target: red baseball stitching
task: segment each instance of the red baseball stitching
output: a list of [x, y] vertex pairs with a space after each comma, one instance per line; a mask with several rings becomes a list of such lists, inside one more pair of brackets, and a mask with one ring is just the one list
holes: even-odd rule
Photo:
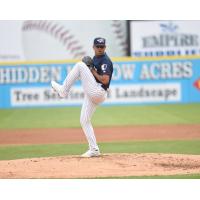
[[114, 32], [116, 35], [116, 36], [120, 43], [119, 44], [122, 49], [122, 50], [126, 56], [128, 48], [127, 38], [124, 36], [124, 31], [120, 20], [113, 20], [112, 22], [112, 26], [114, 30]]
[[76, 40], [74, 35], [70, 34], [70, 31], [65, 29], [65, 27], [55, 23], [53, 21], [39, 20], [29, 20], [25, 21], [22, 27], [22, 30], [25, 31], [29, 31], [34, 30], [43, 31], [51, 35], [60, 41], [64, 46], [67, 51], [71, 51], [70, 52], [73, 56], [73, 58], [79, 58], [86, 55], [86, 53], [83, 49], [83, 46], [81, 46], [79, 41], [77, 39]]
[[[40, 20], [28, 20], [26, 21], [25, 21], [22, 27], [23, 32], [24, 31], [29, 31], [34, 30], [43, 31], [51, 35], [60, 41], [64, 46], [66, 50], [70, 52], [73, 56], [73, 58], [79, 58], [87, 54], [86, 53], [83, 49], [83, 46], [81, 46], [79, 41], [75, 39], [75, 35], [70, 34], [70, 31], [65, 29], [65, 27], [57, 24], [52, 21]], [[126, 55], [127, 53], [127, 48], [128, 46], [126, 38], [124, 35], [123, 26], [122, 28], [121, 21], [119, 20], [113, 20], [111, 26], [113, 27], [116, 37], [119, 41], [120, 43], [119, 44], [123, 53]]]

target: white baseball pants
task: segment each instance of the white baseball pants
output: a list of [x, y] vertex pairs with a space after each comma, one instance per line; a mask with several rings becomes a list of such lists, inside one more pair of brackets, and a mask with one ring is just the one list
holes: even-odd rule
[[93, 75], [87, 66], [82, 62], [78, 62], [69, 73], [64, 81], [62, 86], [63, 88], [64, 94], [67, 96], [70, 90], [70, 89], [76, 80], [79, 79], [81, 80], [85, 96], [84, 95], [84, 100], [81, 111], [80, 120], [81, 125], [86, 137], [89, 144], [89, 148], [90, 150], [95, 149], [99, 149], [97, 144], [96, 139], [93, 128], [91, 122], [91, 120], [92, 116], [96, 109], [96, 107], [106, 99], [107, 93], [101, 86], [101, 84], [97, 83]]

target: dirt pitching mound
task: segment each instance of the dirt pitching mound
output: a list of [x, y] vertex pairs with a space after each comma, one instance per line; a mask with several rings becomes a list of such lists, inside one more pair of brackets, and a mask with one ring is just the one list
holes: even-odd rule
[[42, 158], [24, 159], [5, 161], [0, 161], [0, 178], [83, 178], [106, 177], [140, 176], [159, 175], [168, 175], [187, 174], [200, 173], [200, 155], [187, 155], [165, 154], [105, 154], [100, 157], [92, 158], [81, 158], [78, 156], [68, 156], [56, 157]]

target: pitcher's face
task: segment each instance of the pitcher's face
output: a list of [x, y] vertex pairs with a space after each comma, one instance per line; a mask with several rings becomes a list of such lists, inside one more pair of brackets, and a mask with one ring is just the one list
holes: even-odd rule
[[93, 47], [95, 54], [95, 56], [100, 56], [104, 54], [105, 52], [106, 46], [104, 45], [94, 45]]

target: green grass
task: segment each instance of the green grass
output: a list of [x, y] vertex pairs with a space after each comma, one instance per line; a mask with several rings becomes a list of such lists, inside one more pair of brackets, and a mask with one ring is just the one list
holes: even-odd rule
[[[165, 153], [188, 154], [193, 154], [200, 155], [200, 140], [184, 140], [182, 141], [141, 141], [114, 143], [100, 143], [100, 146], [102, 153]], [[87, 148], [87, 144], [51, 144], [47, 145], [35, 145], [13, 146], [0, 146], [0, 160], [7, 160], [24, 158], [45, 157], [55, 156], [72, 155], [78, 155], [84, 152]]]
[[[113, 126], [136, 125], [178, 124], [200, 124], [199, 109], [200, 111], [200, 104], [172, 104], [174, 105], [128, 106], [100, 106], [95, 113], [92, 121], [93, 121], [94, 126]], [[32, 128], [67, 128], [80, 127], [79, 119], [81, 107], [61, 107], [59, 108], [45, 108], [23, 109], [0, 110], [0, 129]], [[100, 143], [100, 146], [102, 153], [165, 153], [188, 154], [193, 154], [200, 155], [200, 140], [181, 140], [177, 141], [140, 141], [128, 142], [106, 143]], [[0, 160], [8, 160], [25, 158], [46, 157], [69, 155], [78, 155], [84, 152], [87, 148], [87, 144], [50, 144], [48, 145], [34, 145], [12, 146], [0, 146]], [[119, 178], [144, 178], [146, 179], [157, 178], [169, 178], [171, 179], [176, 178], [180, 179], [193, 178], [200, 178], [200, 174], [196, 174], [192, 175], [161, 176], [123, 177]], [[109, 177], [112, 178], [117, 178], [119, 177]]]
[[168, 175], [152, 176], [128, 176], [126, 177], [127, 176], [123, 177], [97, 177], [97, 179], [200, 179], [200, 174], [184, 174], [182, 175]]
[[[172, 104], [174, 105], [169, 105], [127, 106], [102, 106], [98, 107], [92, 119], [94, 126], [113, 126], [136, 125], [169, 124], [200, 124], [199, 110], [200, 112], [200, 104]], [[0, 129], [30, 128], [55, 128], [80, 127], [79, 118], [81, 107], [63, 107], [61, 108], [42, 108], [24, 109], [20, 109], [0, 110]]]
[[46, 157], [50, 157], [66, 155], [77, 155], [83, 152], [87, 149], [87, 145], [85, 144], [52, 144], [48, 145], [30, 145], [10, 146], [0, 146], [0, 160], [10, 160], [26, 158], [33, 158]]

